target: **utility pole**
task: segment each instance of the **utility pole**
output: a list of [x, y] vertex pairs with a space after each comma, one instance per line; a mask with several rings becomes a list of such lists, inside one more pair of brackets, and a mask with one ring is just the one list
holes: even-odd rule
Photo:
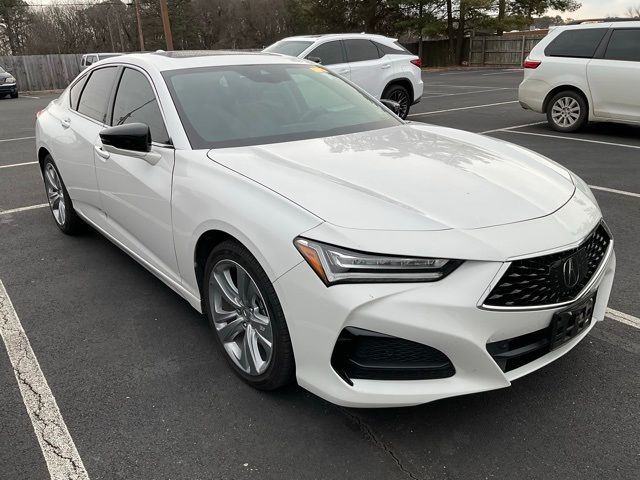
[[169, 16], [168, 11], [167, 0], [160, 0], [161, 15], [166, 43], [166, 47], [168, 51], [173, 50], [173, 43], [171, 30]]
[[139, 44], [140, 51], [144, 51], [145, 50], [144, 39], [141, 20], [141, 12], [139, 2], [139, 0], [135, 0], [135, 9], [136, 13], [137, 25]]

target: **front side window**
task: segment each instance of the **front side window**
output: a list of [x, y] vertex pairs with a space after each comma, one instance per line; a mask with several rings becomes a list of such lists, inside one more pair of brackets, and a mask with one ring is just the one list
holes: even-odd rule
[[586, 29], [573, 29], [562, 32], [546, 47], [544, 52], [546, 56], [557, 57], [592, 58], [607, 30], [603, 28], [590, 28]]
[[401, 125], [401, 121], [339, 77], [319, 66], [299, 65], [243, 65], [239, 66], [206, 67], [162, 72], [192, 146], [197, 149], [233, 147], [265, 144], [331, 136]]
[[159, 143], [169, 143], [169, 139], [160, 109], [154, 92], [145, 75], [139, 71], [129, 68], [125, 68], [119, 84], [114, 103], [112, 121], [113, 126], [137, 122], [144, 123], [150, 127], [152, 141]]
[[78, 104], [77, 111], [102, 123], [106, 123], [106, 116], [109, 97], [111, 93], [117, 70], [116, 66], [115, 67], [100, 68], [92, 72], [83, 90]]
[[624, 61], [629, 61], [640, 62], [640, 29], [617, 29], [612, 32], [605, 55], [605, 59]]
[[369, 40], [361, 39], [355, 39], [351, 40], [345, 40], [345, 46], [347, 54], [347, 62], [355, 62], [371, 60], [380, 58], [380, 54], [375, 44]]
[[275, 43], [268, 47], [264, 50], [265, 52], [276, 53], [297, 57], [299, 55], [305, 50], [312, 45], [313, 42], [309, 41], [296, 41], [292, 40], [288, 41], [284, 40]]
[[342, 45], [340, 41], [331, 41], [320, 45], [311, 52], [306, 58], [308, 59], [312, 59], [312, 57], [319, 58], [321, 63], [324, 65], [331, 65], [343, 63], [345, 62]]

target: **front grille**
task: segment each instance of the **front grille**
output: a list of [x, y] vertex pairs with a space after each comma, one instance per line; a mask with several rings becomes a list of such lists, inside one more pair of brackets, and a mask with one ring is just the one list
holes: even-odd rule
[[492, 290], [484, 302], [485, 307], [534, 307], [568, 302], [574, 299], [590, 281], [603, 260], [612, 238], [602, 223], [578, 246], [573, 249], [548, 255], [520, 260], [512, 262], [498, 283]]
[[430, 346], [404, 339], [356, 328], [350, 327], [342, 331], [335, 346], [331, 361], [334, 370], [348, 383], [352, 383], [350, 379], [405, 380], [446, 378], [454, 375], [455, 369], [447, 356], [442, 352]]

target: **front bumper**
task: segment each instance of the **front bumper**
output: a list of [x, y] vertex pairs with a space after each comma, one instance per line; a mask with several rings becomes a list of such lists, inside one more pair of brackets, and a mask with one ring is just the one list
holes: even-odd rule
[[17, 93], [18, 92], [18, 88], [16, 83], [12, 84], [0, 84], [0, 95], [13, 94]]
[[[546, 328], [550, 324], [553, 314], [563, 308], [527, 311], [490, 311], [478, 307], [487, 292], [487, 288], [503, 266], [502, 262], [468, 261], [440, 282], [417, 284], [349, 284], [326, 287], [303, 261], [274, 283], [287, 318], [294, 347], [299, 384], [328, 401], [349, 407], [374, 407], [415, 405], [447, 397], [485, 391], [509, 386], [512, 381], [549, 363], [571, 350], [593, 327], [596, 321], [603, 320], [612, 285], [615, 269], [615, 255], [612, 250], [589, 293], [598, 291], [592, 322], [588, 328], [566, 344], [531, 362], [504, 373], [487, 351], [487, 343], [508, 339]], [[455, 374], [447, 378], [423, 380], [370, 380], [354, 379], [351, 386], [331, 367], [331, 356], [340, 332], [346, 327], [355, 327], [418, 342], [440, 350], [450, 359], [455, 368]]]

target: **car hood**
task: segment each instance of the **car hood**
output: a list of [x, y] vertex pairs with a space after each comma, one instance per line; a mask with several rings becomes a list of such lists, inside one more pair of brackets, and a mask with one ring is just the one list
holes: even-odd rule
[[395, 127], [345, 135], [265, 145], [209, 150], [209, 158], [277, 192], [326, 221], [339, 226], [356, 229], [415, 230], [473, 229], [523, 221], [548, 215], [557, 210], [571, 198], [575, 189], [568, 172], [553, 162], [524, 148], [484, 136], [458, 130], [421, 124], [410, 123]]
[[6, 72], [0, 72], [0, 79], [5, 79], [11, 77], [13, 76], [10, 73]]

